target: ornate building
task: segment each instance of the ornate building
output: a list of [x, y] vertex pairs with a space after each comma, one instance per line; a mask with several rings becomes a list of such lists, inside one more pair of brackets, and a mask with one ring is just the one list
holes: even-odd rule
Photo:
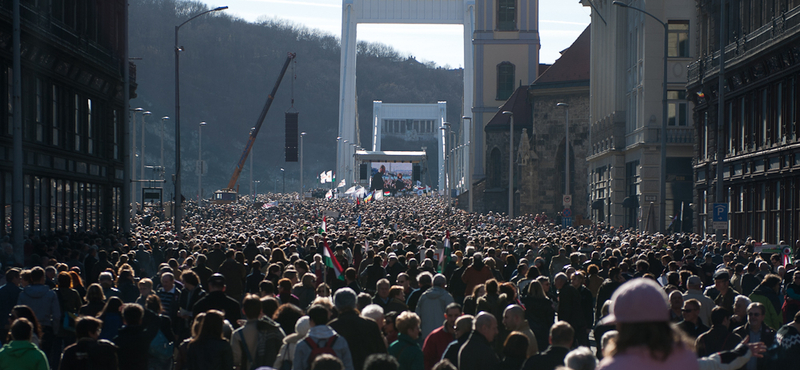
[[[783, 241], [789, 243], [800, 238], [800, 147], [797, 122], [800, 109], [800, 0], [762, 1], [728, 1], [723, 26], [725, 53], [724, 95], [722, 120], [718, 120], [719, 90], [720, 10], [718, 1], [698, 0], [696, 4], [698, 29], [697, 57], [689, 67], [687, 93], [695, 105], [693, 116], [697, 141], [694, 152], [694, 170], [696, 230], [702, 233], [714, 233], [711, 222], [711, 207], [713, 203], [727, 203], [729, 211], [728, 233], [732, 238], [743, 239], [748, 237], [774, 244]], [[723, 199], [715, 199], [717, 181], [716, 171], [721, 159], [723, 164]]]
[[[123, 98], [124, 68], [133, 68], [124, 58], [125, 32], [124, 7], [127, 3], [121, 0], [97, 1], [21, 1], [22, 109], [23, 137], [24, 234], [47, 234], [54, 231], [115, 230], [122, 225], [123, 207], [122, 203], [124, 139], [123, 121], [126, 114]], [[0, 205], [0, 215], [3, 219], [2, 236], [11, 231], [13, 133], [12, 114], [12, 18], [11, 1], [2, 1], [0, 5], [0, 68], [4, 89], [0, 110], [6, 119], [0, 120]], [[131, 80], [135, 79], [135, 71], [131, 69]]]

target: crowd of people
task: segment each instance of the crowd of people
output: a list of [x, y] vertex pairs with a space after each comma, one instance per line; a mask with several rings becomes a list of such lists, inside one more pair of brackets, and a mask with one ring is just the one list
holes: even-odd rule
[[181, 234], [175, 234], [171, 223], [151, 208], [137, 214], [130, 233], [75, 232], [28, 236], [24, 246], [24, 259], [17, 259], [7, 237], [1, 241], [0, 315], [8, 315], [0, 351], [0, 369], [225, 370], [234, 369], [350, 370], [397, 369], [407, 370], [674, 369], [800, 369], [800, 272], [788, 257], [758, 252], [755, 240], [724, 240], [693, 234], [654, 234], [602, 225], [561, 228], [542, 214], [509, 218], [501, 214], [472, 214], [452, 208], [439, 197], [406, 197], [358, 204], [344, 199], [285, 202], [270, 208], [254, 207], [252, 202], [204, 206], [188, 203]]

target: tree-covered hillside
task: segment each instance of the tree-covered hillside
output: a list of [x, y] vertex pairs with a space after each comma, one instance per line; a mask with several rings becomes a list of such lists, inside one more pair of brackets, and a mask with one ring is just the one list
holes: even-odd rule
[[[305, 179], [307, 189], [318, 173], [334, 168], [338, 118], [340, 44], [338, 36], [296, 27], [279, 20], [266, 20], [259, 23], [251, 23], [217, 12], [195, 19], [181, 28], [179, 44], [183, 49], [180, 56], [181, 90], [181, 136], [184, 197], [191, 198], [197, 193], [197, 180], [194, 170], [198, 152], [198, 127], [201, 120], [208, 123], [203, 129], [203, 159], [208, 162], [209, 172], [202, 181], [205, 195], [225, 186], [241, 153], [249, 131], [253, 127], [284, 62], [288, 52], [297, 53], [296, 62], [284, 78], [254, 146], [253, 180], [261, 180], [259, 192], [272, 191], [276, 183], [281, 188], [280, 167], [286, 168], [286, 190], [298, 190], [299, 163], [284, 163], [284, 113], [292, 107], [291, 96], [294, 91], [294, 109], [300, 112], [300, 130], [308, 133], [305, 138]], [[146, 119], [146, 165], [159, 165], [161, 116], [174, 117], [174, 28], [191, 16], [208, 9], [204, 4], [186, 1], [166, 0], [130, 0], [130, 56], [137, 66], [137, 98], [131, 101], [131, 108], [141, 107], [152, 112]], [[363, 43], [358, 44], [357, 75], [358, 110], [361, 146], [369, 148], [371, 133], [372, 100], [381, 100], [388, 103], [434, 103], [440, 100], [448, 101], [448, 121], [460, 122], [463, 69], [450, 70], [419, 62], [384, 45]], [[167, 180], [174, 171], [174, 122], [168, 119], [164, 139]], [[241, 193], [248, 193], [250, 176], [248, 162], [240, 178]], [[435, 159], [428, 167], [435, 169]], [[136, 126], [141, 127], [140, 114]]]

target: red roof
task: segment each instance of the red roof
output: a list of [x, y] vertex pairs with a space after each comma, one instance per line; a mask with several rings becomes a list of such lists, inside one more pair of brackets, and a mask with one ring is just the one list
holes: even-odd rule
[[590, 26], [587, 26], [580, 36], [576, 39], [570, 47], [563, 52], [560, 58], [537, 78], [531, 85], [537, 85], [560, 82], [589, 80], [590, 76]]
[[515, 120], [515, 131], [521, 131], [521, 127], [529, 127], [532, 125], [531, 104], [527, 101], [528, 93], [528, 86], [519, 86], [487, 124], [485, 131], [495, 130], [499, 130], [509, 127], [510, 117], [501, 113], [504, 111], [509, 111], [513, 112]]

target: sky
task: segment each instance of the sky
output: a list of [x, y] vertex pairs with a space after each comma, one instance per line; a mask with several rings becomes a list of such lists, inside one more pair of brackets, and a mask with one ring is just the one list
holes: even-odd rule
[[[463, 27], [458, 25], [366, 24], [359, 24], [357, 32], [358, 41], [378, 42], [391, 46], [402, 55], [413, 55], [418, 61], [433, 62], [442, 67], [459, 68], [463, 67]], [[287, 20], [296, 25], [318, 30], [341, 37], [341, 0], [200, 0], [212, 7], [228, 5], [227, 14], [253, 22], [259, 20], [277, 18]], [[590, 11], [575, 0], [539, 0], [540, 17], [539, 22], [540, 44], [540, 63], [552, 64], [560, 55], [560, 51], [568, 48], [590, 22]]]

